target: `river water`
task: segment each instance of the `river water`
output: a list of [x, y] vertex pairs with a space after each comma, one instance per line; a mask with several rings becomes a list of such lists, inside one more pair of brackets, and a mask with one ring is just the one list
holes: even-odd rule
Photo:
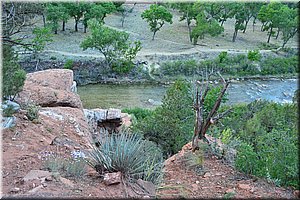
[[[143, 84], [127, 85], [96, 84], [89, 84], [91, 85], [79, 86], [78, 89], [78, 93], [83, 103], [84, 108], [132, 108], [137, 107], [150, 108], [154, 108], [158, 105], [160, 105], [168, 86], [156, 85], [147, 85]], [[227, 93], [228, 100], [226, 104], [249, 103], [257, 99], [263, 99], [280, 103], [287, 103], [292, 102], [292, 98], [297, 87], [298, 83], [297, 79], [285, 79], [283, 80], [273, 79], [267, 80], [247, 80], [230, 83]]]

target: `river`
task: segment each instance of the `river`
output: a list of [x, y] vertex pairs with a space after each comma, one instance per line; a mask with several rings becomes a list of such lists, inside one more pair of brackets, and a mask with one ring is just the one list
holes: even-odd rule
[[[93, 108], [132, 108], [137, 107], [150, 108], [154, 108], [159, 105], [160, 105], [168, 86], [156, 85], [137, 84], [131, 85], [93, 84], [89, 85], [81, 86], [78, 87], [78, 93], [83, 103], [84, 108], [92, 109]], [[273, 79], [267, 80], [249, 80], [234, 82], [231, 83], [227, 91], [227, 95], [228, 99], [227, 104], [249, 103], [257, 99], [263, 99], [280, 103], [287, 103], [292, 102], [292, 98], [297, 87], [298, 79], [285, 79], [283, 80]]]

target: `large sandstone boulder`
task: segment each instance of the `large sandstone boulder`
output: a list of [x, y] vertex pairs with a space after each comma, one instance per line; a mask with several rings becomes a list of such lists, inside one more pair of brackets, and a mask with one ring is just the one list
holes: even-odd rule
[[72, 92], [71, 90], [73, 83], [73, 71], [66, 69], [51, 69], [27, 74], [24, 86], [23, 91], [18, 94], [16, 101], [21, 104], [25, 104], [28, 102], [32, 102], [43, 107], [58, 107], [56, 106], [78, 108], [82, 109], [82, 103], [78, 94]]

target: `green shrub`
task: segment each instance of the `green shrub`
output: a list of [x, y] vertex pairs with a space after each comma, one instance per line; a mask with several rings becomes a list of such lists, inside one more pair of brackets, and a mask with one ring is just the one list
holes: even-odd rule
[[25, 105], [25, 108], [27, 111], [26, 115], [30, 121], [37, 120], [39, 116], [38, 117], [38, 112], [40, 107], [39, 106], [34, 104], [35, 103], [27, 103], [29, 104]]
[[18, 59], [16, 55], [11, 46], [5, 45], [3, 45], [3, 71], [2, 78], [3, 76], [2, 93], [3, 97], [10, 100], [14, 100], [15, 96], [22, 90], [26, 77], [26, 72], [22, 69], [21, 68], [17, 61], [18, 61]]
[[65, 161], [64, 168], [64, 172], [66, 176], [71, 177], [79, 178], [85, 174], [87, 172], [86, 163], [83, 158], [79, 158], [75, 159], [69, 159]]
[[298, 57], [296, 56], [291, 56], [293, 57], [285, 58], [273, 58], [265, 59], [261, 64], [261, 74], [264, 75], [284, 74], [290, 73], [294, 73], [299, 72], [298, 65]]
[[203, 169], [204, 155], [203, 151], [200, 149], [192, 153], [191, 151], [190, 151], [185, 154], [183, 159], [186, 164], [188, 168], [194, 170], [198, 175], [202, 175], [200, 174], [203, 173]]
[[65, 62], [64, 67], [64, 69], [68, 69], [72, 70], [73, 69], [74, 61], [69, 59]]
[[51, 152], [46, 155], [46, 156], [43, 161], [43, 168], [52, 172], [58, 172], [63, 175], [67, 177], [71, 177], [78, 178], [82, 177], [86, 172], [87, 171], [85, 159], [81, 158], [72, 159], [74, 158], [67, 158], [64, 156], [60, 154], [52, 152]]
[[13, 106], [12, 105], [8, 105], [4, 110], [3, 108], [3, 116], [6, 117], [12, 117], [12, 115], [16, 112]]
[[222, 52], [218, 55], [219, 63], [222, 63], [226, 58], [227, 60], [227, 53], [228, 55], [227, 51], [224, 51]]
[[139, 121], [140, 120], [142, 120], [148, 116], [149, 116], [153, 114], [153, 111], [148, 109], [140, 108], [136, 107], [138, 108], [130, 108], [122, 109], [123, 114], [124, 113], [133, 114], [135, 118]]
[[[125, 178], [140, 178], [144, 180], [151, 181], [155, 183], [161, 176], [162, 160], [162, 155], [159, 149], [152, 143], [148, 141], [144, 140], [136, 134], [132, 134], [125, 132], [118, 134], [106, 135], [104, 139], [100, 140], [100, 144], [99, 147], [94, 146], [94, 147], [88, 158], [86, 159], [87, 163], [97, 171], [101, 173], [105, 170], [112, 172], [121, 172]], [[101, 168], [102, 170], [98, 170]]]
[[235, 160], [235, 167], [241, 171], [247, 174], [256, 174], [260, 166], [258, 161], [259, 161], [257, 153], [255, 152], [253, 147], [250, 145], [246, 143], [241, 143], [241, 144], [238, 149], [237, 157]]
[[247, 57], [249, 60], [254, 61], [259, 61], [261, 59], [261, 55], [259, 51], [260, 50], [252, 50], [254, 51], [249, 51]]
[[148, 116], [142, 120], [141, 120], [135, 125], [134, 130], [144, 135], [144, 137], [156, 143], [161, 147], [163, 152], [166, 157], [178, 152], [182, 147], [185, 144], [190, 141], [193, 133], [194, 119], [194, 113], [191, 107], [193, 103], [191, 95], [189, 95], [190, 88], [190, 84], [182, 80], [178, 80], [172, 85], [168, 89], [162, 101], [163, 103], [161, 107], [157, 107], [154, 111], [152, 115]]
[[297, 104], [282, 104], [284, 105], [266, 101], [255, 101], [247, 105], [236, 105], [231, 113], [225, 118], [220, 121], [224, 126], [216, 125], [221, 134], [221, 138], [229, 134], [225, 134], [227, 129], [231, 130], [231, 140], [238, 140], [242, 142], [241, 144], [237, 145], [238, 153], [235, 162], [235, 166], [240, 170], [246, 173], [250, 173], [254, 175], [264, 177], [272, 181], [277, 184], [288, 186], [298, 187], [299, 183], [297, 175], [299, 170], [298, 161], [298, 144], [297, 140], [298, 134], [298, 108]]

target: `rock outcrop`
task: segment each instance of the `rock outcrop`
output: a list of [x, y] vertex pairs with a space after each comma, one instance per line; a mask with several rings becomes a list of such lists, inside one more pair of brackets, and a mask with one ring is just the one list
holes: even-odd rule
[[84, 110], [84, 114], [88, 122], [90, 130], [90, 132], [95, 134], [100, 133], [100, 134], [118, 132], [120, 129], [122, 124], [123, 125], [127, 127], [131, 126], [131, 118], [128, 114], [124, 113], [123, 112], [122, 114], [120, 109], [115, 109], [109, 108], [111, 109], [82, 109]]
[[24, 86], [22, 91], [18, 95], [16, 99], [17, 102], [24, 105], [29, 102], [32, 102], [43, 107], [58, 107], [56, 106], [64, 107], [83, 108], [80, 99], [79, 95], [71, 91], [76, 91], [74, 87], [73, 80], [73, 71], [66, 69], [51, 69], [27, 74]]

